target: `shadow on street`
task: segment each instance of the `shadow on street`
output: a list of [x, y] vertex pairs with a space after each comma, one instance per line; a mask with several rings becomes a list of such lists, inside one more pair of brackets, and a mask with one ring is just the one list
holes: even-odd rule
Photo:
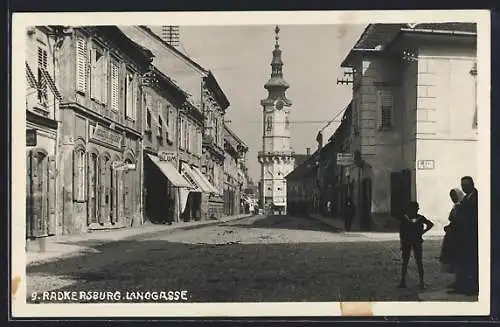
[[[417, 297], [416, 278], [409, 277], [407, 289], [400, 290], [395, 287], [399, 279], [399, 242], [348, 242], [277, 244], [199, 244], [177, 243], [161, 240], [128, 240], [99, 246], [93, 242], [76, 242], [80, 245], [92, 247], [96, 252], [27, 268], [28, 280], [28, 293], [45, 290], [74, 291], [156, 291], [185, 290], [189, 292], [190, 302], [217, 302], [334, 301], [414, 301]], [[424, 245], [427, 282], [437, 285], [444, 285], [449, 282], [435, 259], [439, 250], [439, 241], [428, 241]], [[411, 263], [410, 270], [416, 270]]]
[[296, 217], [284, 215], [272, 215], [268, 216], [255, 216], [242, 222], [238, 222], [236, 223], [230, 222], [219, 225], [222, 226], [228, 226], [244, 228], [262, 228], [277, 229], [300, 230], [315, 231], [339, 233], [341, 229], [329, 225], [309, 217]]

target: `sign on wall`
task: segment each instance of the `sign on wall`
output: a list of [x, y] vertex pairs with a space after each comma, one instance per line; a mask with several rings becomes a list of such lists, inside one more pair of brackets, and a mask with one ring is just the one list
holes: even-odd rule
[[37, 144], [37, 134], [36, 129], [27, 129], [26, 132], [26, 146], [36, 146]]
[[418, 160], [417, 164], [417, 168], [420, 170], [433, 170], [435, 167], [435, 161], [433, 160]]
[[166, 161], [174, 163], [177, 161], [177, 153], [175, 152], [166, 151], [162, 151], [158, 153], [158, 157], [163, 161]]
[[354, 163], [354, 157], [352, 153], [337, 153], [337, 164], [342, 166], [353, 165]]
[[122, 143], [122, 135], [110, 129], [100, 125], [97, 125], [94, 130], [93, 135], [92, 133], [91, 139], [109, 144], [115, 147], [121, 147]]

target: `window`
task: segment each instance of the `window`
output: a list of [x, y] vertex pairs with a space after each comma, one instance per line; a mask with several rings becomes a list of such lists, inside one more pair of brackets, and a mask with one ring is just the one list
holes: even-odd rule
[[158, 120], [158, 137], [161, 138], [163, 137], [163, 121], [161, 117], [161, 115], [159, 115]]
[[197, 133], [198, 141], [198, 147], [197, 151], [198, 155], [202, 155], [202, 130], [200, 129], [199, 128]]
[[125, 117], [135, 121], [136, 111], [135, 113], [136, 107], [136, 92], [137, 92], [135, 79], [134, 77], [134, 73], [128, 70], [125, 77]]
[[76, 40], [76, 69], [77, 79], [76, 77], [77, 85], [77, 91], [83, 93], [87, 93], [87, 76], [88, 68], [87, 41], [84, 37], [78, 36]]
[[384, 129], [391, 128], [393, 124], [393, 98], [391, 90], [380, 90], [377, 92], [378, 124], [378, 129]]
[[48, 87], [46, 79], [44, 73], [47, 69], [48, 64], [47, 59], [47, 50], [40, 47], [38, 47], [38, 55], [37, 60], [38, 68], [37, 72], [38, 76], [38, 102], [43, 105], [46, 106], [48, 102]]
[[184, 120], [185, 119], [181, 118], [180, 125], [180, 134], [179, 132], [180, 138], [180, 142], [179, 147], [182, 149], [184, 149]]
[[105, 55], [103, 50], [98, 47], [97, 45], [93, 45], [91, 52], [91, 66], [90, 71], [91, 79], [90, 84], [91, 82], [91, 98], [101, 103], [106, 104], [107, 102], [107, 90], [108, 84], [107, 63], [107, 59]]
[[266, 121], [266, 128], [267, 132], [271, 132], [272, 130], [272, 116], [268, 115], [270, 116], [267, 116]]
[[191, 130], [191, 124], [188, 122], [186, 122], [186, 148], [188, 152], [190, 152], [192, 151], [192, 147]]
[[111, 108], [114, 112], [119, 110], [119, 95], [120, 91], [119, 74], [119, 64], [117, 61], [113, 60], [111, 62]]
[[81, 148], [74, 150], [73, 165], [73, 197], [75, 201], [81, 202], [85, 202], [85, 186], [86, 182], [85, 169], [85, 151]]

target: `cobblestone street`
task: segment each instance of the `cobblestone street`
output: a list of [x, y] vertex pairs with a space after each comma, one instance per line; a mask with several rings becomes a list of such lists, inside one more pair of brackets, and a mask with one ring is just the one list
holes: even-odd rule
[[[411, 260], [407, 289], [397, 289], [400, 268], [399, 243], [395, 234], [384, 236], [366, 233], [344, 233], [309, 218], [278, 216], [256, 216], [232, 222], [196, 229], [178, 231], [139, 238], [133, 241], [123, 241], [94, 246], [96, 252], [73, 258], [65, 259], [28, 268], [28, 297], [33, 292], [59, 290], [70, 291], [130, 291], [134, 290], [151, 291], [188, 290], [190, 301], [196, 302], [235, 301], [367, 301], [416, 301], [418, 292], [415, 263]], [[441, 240], [429, 238], [424, 242], [424, 261], [428, 288], [445, 286], [451, 277], [441, 272], [437, 258]]]

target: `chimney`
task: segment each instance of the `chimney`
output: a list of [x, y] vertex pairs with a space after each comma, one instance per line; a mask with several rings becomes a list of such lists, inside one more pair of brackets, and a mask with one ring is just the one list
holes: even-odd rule
[[161, 37], [163, 41], [171, 45], [171, 46], [178, 47], [180, 44], [180, 35], [179, 26], [169, 26], [165, 25], [161, 27]]
[[306, 148], [306, 154], [308, 158], [310, 155], [310, 148], [308, 148], [310, 147]]

